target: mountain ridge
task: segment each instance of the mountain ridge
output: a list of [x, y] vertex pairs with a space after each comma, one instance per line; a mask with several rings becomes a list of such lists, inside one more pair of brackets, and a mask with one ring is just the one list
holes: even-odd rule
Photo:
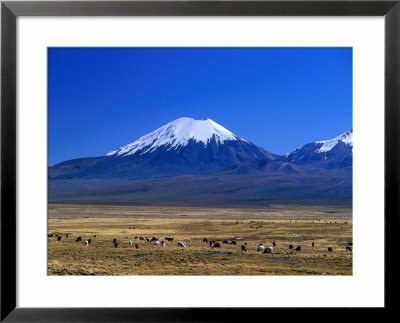
[[54, 199], [89, 198], [167, 199], [172, 197], [211, 200], [215, 198], [229, 199], [278, 198], [352, 198], [352, 129], [332, 139], [308, 143], [282, 156], [276, 155], [236, 135], [210, 119], [198, 120], [184, 117], [175, 120], [155, 130], [124, 146], [100, 156], [68, 160], [48, 168], [49, 196]]

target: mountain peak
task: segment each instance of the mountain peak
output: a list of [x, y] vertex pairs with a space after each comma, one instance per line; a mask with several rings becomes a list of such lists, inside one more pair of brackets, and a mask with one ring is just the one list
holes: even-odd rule
[[342, 142], [348, 146], [352, 147], [353, 145], [353, 131], [352, 129], [332, 139], [323, 141], [318, 141], [315, 143], [321, 144], [323, 145], [317, 150], [318, 153], [327, 152], [331, 150], [340, 142]]
[[350, 130], [334, 138], [327, 140], [311, 142], [288, 153], [284, 157], [287, 161], [300, 165], [318, 165], [323, 168], [322, 164], [324, 164], [328, 167], [346, 167], [351, 166], [352, 162], [353, 140], [353, 130]]
[[217, 144], [221, 144], [225, 141], [230, 140], [239, 140], [241, 139], [225, 128], [209, 118], [202, 120], [196, 120], [192, 118], [185, 117], [181, 117], [141, 137], [137, 140], [116, 150], [107, 153], [106, 156], [127, 156], [135, 154], [137, 152], [142, 151], [141, 153], [151, 152], [161, 146], [165, 146], [169, 150], [178, 148], [187, 145], [190, 139], [196, 142], [201, 142], [206, 146], [213, 137]]

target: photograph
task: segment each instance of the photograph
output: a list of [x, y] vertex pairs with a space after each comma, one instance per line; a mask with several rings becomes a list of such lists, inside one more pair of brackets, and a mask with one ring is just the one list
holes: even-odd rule
[[353, 276], [353, 51], [352, 47], [47, 47], [47, 206], [47, 276], [136, 276], [140, 275], [245, 276]]

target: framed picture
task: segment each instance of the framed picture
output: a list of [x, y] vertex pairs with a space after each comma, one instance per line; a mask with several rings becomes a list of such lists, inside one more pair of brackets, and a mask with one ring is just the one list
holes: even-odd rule
[[1, 7], [2, 40], [1, 125], [1, 320], [78, 321], [164, 321], [235, 320], [238, 311], [284, 307], [392, 307], [389, 289], [398, 281], [390, 255], [396, 247], [393, 237], [398, 233], [399, 22], [400, 4], [396, 1], [265, 1], [145, 1], [41, 2], [3, 1]]

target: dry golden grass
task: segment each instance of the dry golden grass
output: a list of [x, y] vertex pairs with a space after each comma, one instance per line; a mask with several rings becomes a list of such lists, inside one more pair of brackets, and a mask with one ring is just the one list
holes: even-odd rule
[[[352, 275], [352, 253], [345, 250], [346, 244], [352, 240], [351, 209], [346, 208], [279, 206], [275, 206], [263, 209], [239, 208], [222, 208], [110, 206], [49, 205], [48, 233], [62, 235], [62, 240], [58, 242], [56, 237], [48, 238], [48, 275], [55, 275]], [[233, 240], [239, 237], [244, 237], [243, 241], [237, 241], [237, 245], [221, 244], [221, 249], [211, 249], [209, 245], [203, 242], [203, 238], [219, 240]], [[165, 241], [166, 248], [156, 247], [151, 243], [134, 238], [147, 236], [150, 240], [153, 236]], [[277, 244], [272, 255], [255, 252], [259, 243], [263, 243], [265, 247], [272, 246], [273, 240]], [[301, 252], [294, 252], [288, 248], [289, 244], [302, 246]], [[187, 248], [177, 248], [177, 241], [187, 242]], [[89, 238], [93, 241], [89, 246], [85, 247], [82, 242]], [[240, 247], [246, 241], [248, 252], [243, 252]], [[139, 250], [127, 243], [129, 239], [135, 244], [139, 244]], [[165, 237], [175, 236], [174, 242], [166, 242]], [[112, 242], [115, 237], [119, 244], [116, 249]], [[221, 252], [227, 255], [209, 255], [216, 252]], [[81, 242], [75, 242], [78, 236], [83, 237]], [[333, 252], [327, 252], [328, 247], [333, 247]]]

